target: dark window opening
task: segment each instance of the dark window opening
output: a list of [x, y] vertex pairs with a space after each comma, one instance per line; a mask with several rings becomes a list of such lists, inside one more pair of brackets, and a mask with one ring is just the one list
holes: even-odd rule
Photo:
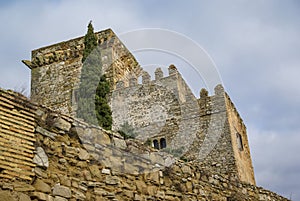
[[155, 149], [159, 149], [159, 145], [158, 140], [153, 140], [153, 146]]
[[160, 147], [161, 149], [166, 148], [167, 144], [166, 146], [166, 139], [165, 138], [161, 138], [160, 141]]
[[239, 150], [242, 151], [243, 151], [243, 145], [242, 136], [238, 133], [236, 134], [237, 140], [237, 145]]

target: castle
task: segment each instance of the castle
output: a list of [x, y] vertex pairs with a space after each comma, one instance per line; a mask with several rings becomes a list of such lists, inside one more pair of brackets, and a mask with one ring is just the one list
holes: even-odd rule
[[[112, 87], [109, 103], [112, 109], [113, 131], [107, 131], [94, 125], [90, 125], [76, 118], [77, 99], [75, 91], [79, 88], [82, 65], [81, 59], [84, 46], [82, 37], [63, 42], [32, 51], [32, 60], [23, 60], [23, 63], [31, 69], [31, 101], [12, 91], [0, 90], [0, 137], [1, 148], [0, 159], [0, 197], [18, 200], [219, 200], [288, 200], [276, 194], [255, 186], [254, 174], [247, 137], [246, 128], [233, 103], [221, 85], [215, 86], [215, 94], [210, 96], [205, 89], [201, 89], [200, 98], [196, 98], [174, 65], [170, 65], [168, 75], [164, 76], [160, 68], [156, 69], [154, 79], [140, 66], [134, 57], [125, 47], [111, 29], [96, 32], [101, 50], [103, 70]], [[124, 124], [128, 125], [135, 131], [136, 139], [125, 140], [117, 132]], [[174, 158], [174, 153], [178, 156], [186, 162]], [[142, 77], [142, 83], [138, 82], [138, 77]]]

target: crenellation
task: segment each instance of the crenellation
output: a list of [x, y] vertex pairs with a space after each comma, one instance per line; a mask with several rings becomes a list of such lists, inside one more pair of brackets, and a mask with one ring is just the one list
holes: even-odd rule
[[129, 79], [129, 87], [133, 87], [137, 85], [138, 85], [138, 81], [136, 76], [135, 75], [131, 75]]
[[208, 97], [208, 91], [204, 88], [203, 87], [200, 91], [200, 98], [204, 98]]
[[163, 72], [161, 68], [156, 68], [155, 73], [155, 80], [159, 80], [162, 79], [164, 75], [163, 76]]
[[145, 71], [143, 71], [142, 76], [142, 84], [149, 84], [151, 80], [151, 77], [149, 73]]
[[169, 75], [175, 74], [179, 72], [178, 71], [176, 67], [174, 66], [176, 65], [171, 64], [168, 69]]

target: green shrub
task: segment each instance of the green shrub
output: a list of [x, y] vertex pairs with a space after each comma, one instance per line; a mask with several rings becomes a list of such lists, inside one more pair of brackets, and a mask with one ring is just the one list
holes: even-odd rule
[[134, 128], [126, 121], [125, 123], [121, 125], [120, 129], [117, 131], [124, 137], [125, 141], [127, 139], [135, 139], [137, 135], [138, 134], [134, 132]]

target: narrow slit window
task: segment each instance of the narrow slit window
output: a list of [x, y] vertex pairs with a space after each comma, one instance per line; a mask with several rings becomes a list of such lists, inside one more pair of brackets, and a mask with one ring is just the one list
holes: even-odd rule
[[242, 136], [238, 133], [236, 134], [237, 140], [237, 145], [239, 150], [242, 151], [243, 151], [243, 145]]

